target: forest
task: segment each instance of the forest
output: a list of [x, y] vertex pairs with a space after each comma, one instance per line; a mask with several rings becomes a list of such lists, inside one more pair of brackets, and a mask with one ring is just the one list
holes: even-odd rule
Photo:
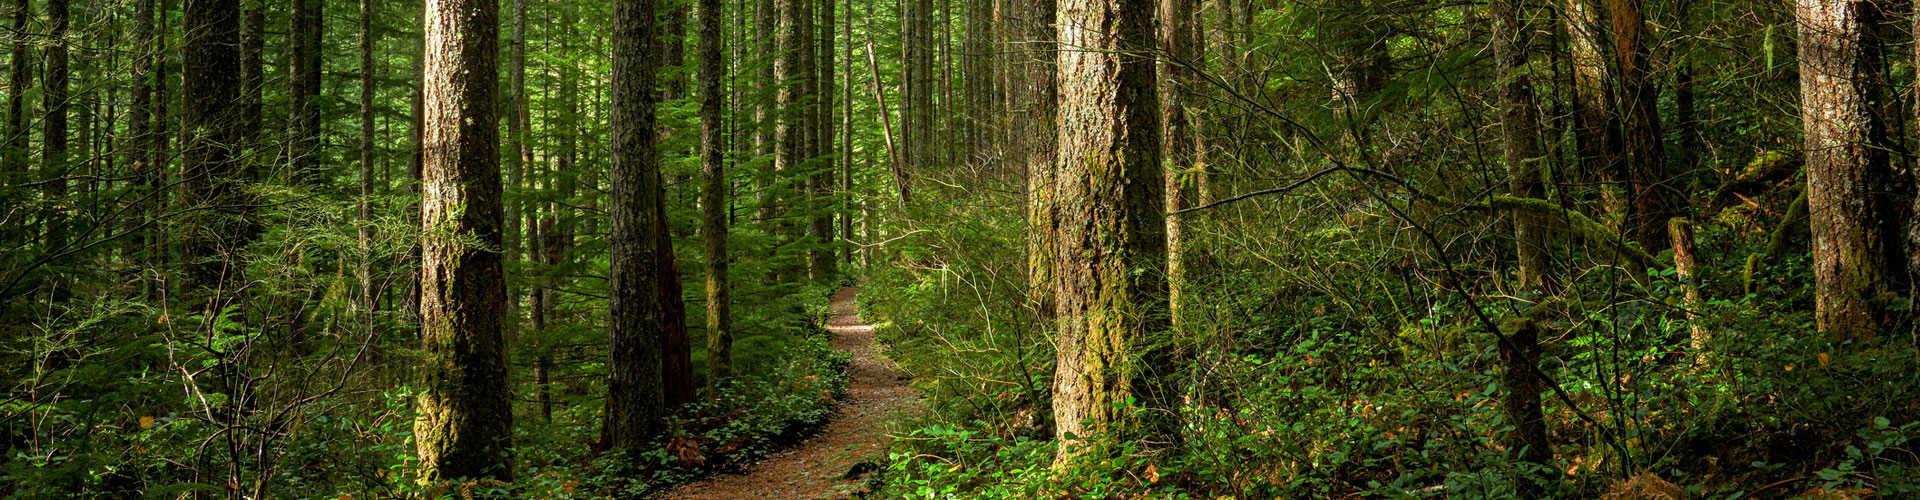
[[1688, 500], [1920, 498], [1920, 136], [1920, 4], [1893, 0], [7, 0], [0, 20], [0, 497], [23, 499], [1161, 499], [1519, 499]]

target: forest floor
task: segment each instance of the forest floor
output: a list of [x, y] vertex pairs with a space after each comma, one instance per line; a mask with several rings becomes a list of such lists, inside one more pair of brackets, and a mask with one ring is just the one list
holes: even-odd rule
[[919, 393], [910, 387], [908, 378], [877, 350], [874, 327], [859, 320], [855, 298], [859, 288], [850, 286], [830, 298], [833, 315], [827, 328], [834, 334], [831, 346], [852, 354], [847, 395], [825, 430], [783, 451], [773, 453], [739, 473], [721, 475], [681, 486], [663, 496], [668, 499], [705, 500], [762, 498], [802, 499], [847, 498], [860, 487], [862, 481], [845, 477], [855, 465], [871, 459], [879, 459], [892, 440], [889, 424], [919, 403]]

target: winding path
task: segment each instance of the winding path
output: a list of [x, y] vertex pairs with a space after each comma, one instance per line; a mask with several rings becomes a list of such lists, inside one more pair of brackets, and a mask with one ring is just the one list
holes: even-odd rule
[[856, 463], [880, 456], [892, 439], [886, 427], [893, 418], [917, 403], [919, 397], [891, 362], [880, 356], [875, 345], [874, 328], [858, 319], [855, 300], [859, 288], [850, 286], [832, 296], [830, 303], [834, 314], [827, 327], [834, 335], [832, 347], [852, 353], [847, 399], [837, 409], [834, 418], [822, 432], [788, 449], [771, 454], [741, 473], [717, 476], [678, 487], [663, 496], [669, 499], [702, 500], [771, 498], [792, 499], [848, 498], [860, 485], [861, 481], [842, 478]]

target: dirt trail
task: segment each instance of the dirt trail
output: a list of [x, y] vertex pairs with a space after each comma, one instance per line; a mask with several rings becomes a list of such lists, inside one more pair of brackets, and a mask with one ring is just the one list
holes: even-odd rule
[[833, 419], [822, 432], [782, 451], [771, 454], [741, 473], [717, 476], [682, 486], [663, 496], [669, 499], [704, 500], [766, 498], [795, 499], [845, 498], [860, 485], [860, 481], [842, 479], [850, 468], [863, 459], [878, 456], [892, 440], [885, 426], [893, 417], [908, 409], [918, 400], [918, 396], [889, 360], [880, 357], [876, 349], [874, 328], [858, 319], [855, 301], [858, 287], [850, 287], [835, 294], [830, 301], [834, 316], [830, 319], [828, 329], [834, 333], [832, 347], [852, 353], [847, 400], [839, 406]]

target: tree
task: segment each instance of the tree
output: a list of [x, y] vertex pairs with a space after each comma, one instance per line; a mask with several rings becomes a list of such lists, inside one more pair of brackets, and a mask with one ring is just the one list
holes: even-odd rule
[[[1491, 5], [1493, 47], [1505, 156], [1510, 192], [1512, 196], [1537, 199], [1545, 197], [1539, 165], [1543, 160], [1539, 143], [1540, 120], [1536, 114], [1533, 91], [1529, 75], [1530, 26], [1524, 0], [1498, 0]], [[1556, 290], [1558, 282], [1546, 236], [1546, 215], [1515, 212], [1514, 232], [1522, 286], [1545, 291]]]
[[1002, 0], [1003, 26], [1010, 50], [1009, 63], [1004, 73], [1008, 79], [1006, 100], [1012, 105], [1007, 156], [1025, 175], [1026, 240], [1029, 305], [1040, 319], [1052, 318], [1054, 310], [1054, 284], [1053, 280], [1055, 195], [1054, 188], [1055, 103], [1057, 99], [1055, 54], [1053, 50], [1056, 33], [1054, 25], [1056, 3], [1052, 0]]
[[1572, 181], [1599, 182], [1609, 210], [1624, 213], [1626, 176], [1620, 156], [1620, 131], [1611, 78], [1611, 69], [1602, 50], [1603, 29], [1595, 0], [1567, 0], [1565, 15], [1569, 38], [1572, 88], [1573, 128], [1580, 168], [1571, 172]]
[[1610, 14], [1613, 26], [1623, 120], [1623, 148], [1632, 204], [1627, 223], [1629, 238], [1648, 251], [1665, 250], [1671, 242], [1667, 232], [1667, 222], [1679, 206], [1678, 195], [1683, 187], [1674, 185], [1667, 168], [1658, 109], [1658, 90], [1654, 85], [1648, 44], [1645, 38], [1644, 0], [1611, 0]]
[[290, 181], [295, 184], [305, 184], [318, 180], [316, 157], [320, 143], [320, 109], [315, 101], [320, 98], [321, 86], [324, 0], [292, 0], [291, 17], [288, 39], [290, 46], [290, 59], [288, 71], [288, 118], [287, 159], [290, 170]]
[[[184, 198], [206, 204], [212, 209], [194, 229], [183, 249], [191, 291], [213, 291], [237, 279], [243, 267], [237, 256], [239, 217], [243, 212], [236, 199], [238, 160], [232, 152], [238, 138], [236, 101], [240, 94], [235, 81], [239, 59], [239, 16], [237, 0], [189, 0], [183, 12], [184, 31], [197, 35], [188, 37], [182, 54], [183, 68], [181, 93], [182, 167]], [[218, 313], [223, 303], [210, 301], [208, 313]]]
[[241, 54], [240, 79], [242, 100], [241, 125], [243, 134], [249, 147], [257, 147], [256, 143], [263, 126], [263, 119], [265, 76], [265, 15], [264, 0], [243, 0], [241, 38]]
[[1165, 173], [1166, 210], [1170, 213], [1166, 220], [1166, 227], [1168, 303], [1173, 323], [1179, 325], [1186, 269], [1182, 261], [1182, 216], [1171, 213], [1187, 208], [1191, 196], [1188, 181], [1202, 162], [1196, 140], [1201, 134], [1196, 125], [1193, 95], [1200, 90], [1196, 70], [1203, 69], [1200, 52], [1201, 43], [1198, 28], [1199, 0], [1159, 0], [1160, 25], [1159, 41], [1162, 58], [1159, 87], [1161, 122], [1164, 128], [1163, 155], [1166, 162]]
[[902, 163], [909, 172], [930, 169], [935, 160], [935, 140], [936, 135], [934, 93], [936, 89], [933, 26], [934, 17], [932, 0], [903, 0], [901, 17], [903, 24], [902, 42], [904, 55], [902, 62], [905, 71], [903, 96], [901, 133], [903, 140]]
[[[1053, 400], [1059, 465], [1080, 456], [1098, 457], [1112, 453], [1111, 443], [1089, 442], [1090, 438], [1130, 439], [1167, 437], [1172, 431], [1173, 391], [1164, 372], [1166, 348], [1157, 337], [1167, 330], [1165, 202], [1154, 58], [1141, 56], [1154, 48], [1153, 0], [1064, 0], [1057, 4], [1059, 46], [1077, 48], [1058, 52], [1059, 122], [1055, 185], [1057, 201], [1055, 278], [1057, 285], [1058, 348]], [[1129, 401], [1145, 406], [1145, 420], [1134, 421]]]
[[963, 120], [961, 129], [962, 163], [976, 170], [996, 165], [992, 157], [991, 144], [995, 137], [995, 102], [998, 95], [997, 52], [994, 48], [996, 30], [992, 27], [995, 14], [995, 0], [964, 0], [963, 16], [965, 29], [962, 50]]
[[657, 47], [659, 36], [656, 0], [614, 0], [612, 26], [611, 147], [609, 211], [612, 219], [608, 319], [610, 330], [607, 395], [603, 439], [612, 449], [637, 454], [664, 430], [662, 352], [658, 337], [667, 320], [661, 290], [659, 262], [661, 221], [658, 201], [661, 194], [659, 163], [656, 155], [655, 106], [658, 95], [654, 88], [658, 69]]
[[45, 245], [52, 251], [65, 246], [66, 221], [59, 204], [64, 203], [67, 196], [68, 141], [69, 69], [68, 44], [69, 0], [48, 0], [47, 9], [49, 42], [45, 50], [46, 70], [42, 91], [44, 115], [42, 139], [44, 143], [42, 170], [48, 199], [57, 203], [48, 209], [44, 223], [47, 231]]
[[[834, 24], [835, 0], [819, 0], [820, 20], [818, 29], [815, 67], [816, 71], [814, 108], [816, 117], [812, 129], [816, 139], [814, 156], [821, 157], [834, 154], [834, 80], [835, 76], [834, 57]], [[807, 232], [813, 244], [809, 251], [812, 274], [816, 280], [832, 279], [838, 275], [834, 246], [833, 227], [833, 205], [831, 201], [834, 188], [834, 171], [830, 157], [824, 165], [815, 166], [815, 172], [810, 178], [813, 218], [809, 221]]]
[[424, 358], [418, 418], [414, 431], [424, 479], [433, 483], [462, 478], [513, 479], [510, 457], [512, 414], [508, 380], [508, 351], [504, 336], [505, 282], [502, 263], [504, 208], [499, 160], [498, 65], [498, 2], [490, 0], [430, 0], [426, 5], [426, 47], [423, 78], [422, 181], [422, 293], [420, 307]]
[[1801, 107], [1806, 156], [1808, 209], [1811, 216], [1816, 319], [1819, 329], [1848, 338], [1869, 338], [1884, 335], [1885, 299], [1896, 292], [1900, 248], [1893, 234], [1898, 222], [1889, 197], [1890, 173], [1882, 120], [1874, 110], [1883, 94], [1873, 82], [1882, 61], [1873, 33], [1883, 16], [1876, 4], [1844, 0], [1798, 0], [1795, 11], [1799, 32]]
[[5, 176], [20, 174], [25, 170], [29, 137], [25, 91], [31, 85], [32, 47], [28, 41], [28, 23], [32, 16], [30, 0], [14, 0], [13, 44], [8, 87], [8, 122], [3, 145], [0, 149], [0, 174], [0, 182], [13, 182]]
[[705, 258], [705, 273], [708, 397], [715, 397], [732, 374], [731, 344], [733, 340], [728, 245], [728, 200], [722, 115], [724, 102], [720, 86], [726, 64], [721, 50], [722, 20], [721, 0], [699, 0], [699, 75], [702, 177], [701, 196], [703, 249]]
[[374, 103], [376, 96], [376, 87], [374, 77], [376, 70], [374, 65], [377, 40], [372, 29], [373, 0], [359, 0], [359, 14], [358, 25], [360, 48], [359, 68], [360, 74], [359, 119], [360, 123], [359, 146], [359, 201], [357, 217], [358, 226], [357, 233], [361, 263], [358, 269], [358, 278], [361, 282], [360, 305], [370, 319], [375, 308], [375, 284], [373, 278], [371, 229], [368, 225], [371, 216], [374, 185], [373, 177], [375, 156], [374, 137]]

